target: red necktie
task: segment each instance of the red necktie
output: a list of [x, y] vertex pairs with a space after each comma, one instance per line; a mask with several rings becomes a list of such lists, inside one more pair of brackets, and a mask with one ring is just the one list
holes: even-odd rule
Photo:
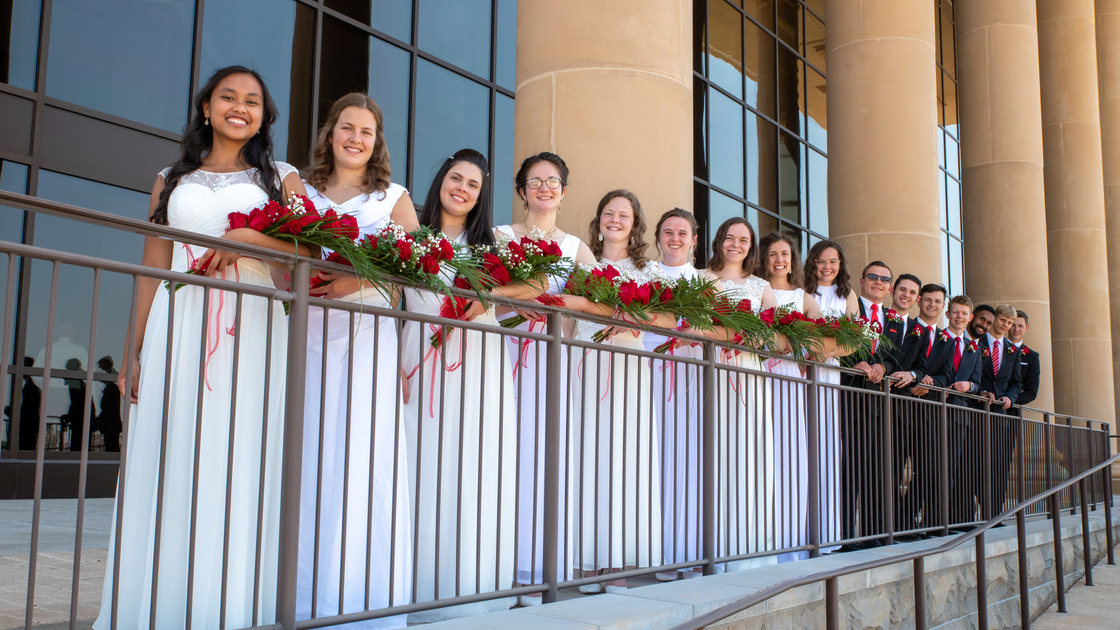
[[[878, 316], [878, 304], [872, 304], [871, 311], [871, 321], [874, 325], [879, 323]], [[873, 353], [877, 351], [878, 343], [877, 337], [873, 345]], [[880, 332], [885, 332], [881, 325], [880, 327]]]
[[929, 344], [927, 347], [926, 357], [928, 358], [931, 352], [934, 342], [934, 337], [935, 329], [931, 324], [929, 332]]
[[958, 371], [962, 355], [962, 338], [958, 337], [956, 339], [956, 345], [954, 359], [954, 371]]
[[998, 376], [1000, 368], [1000, 343], [997, 339], [993, 348], [992, 360], [994, 376]]

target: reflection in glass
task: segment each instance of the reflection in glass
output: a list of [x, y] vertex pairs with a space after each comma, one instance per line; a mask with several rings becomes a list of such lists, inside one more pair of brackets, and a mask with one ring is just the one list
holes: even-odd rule
[[[307, 157], [311, 130], [309, 85], [311, 81], [313, 60], [314, 10], [300, 3], [289, 0], [206, 0], [201, 51], [200, 76], [203, 82], [217, 69], [231, 65], [245, 65], [254, 69], [263, 77], [279, 110], [279, 116], [273, 127], [273, 139], [276, 159], [302, 166]], [[254, 28], [246, 29], [245, 24], [252, 24]]]
[[805, 12], [805, 29], [804, 54], [808, 62], [822, 72], [827, 73], [826, 60], [826, 42], [825, 27], [823, 23], [810, 13]]
[[315, 126], [317, 130], [325, 123], [334, 102], [339, 98], [351, 92], [368, 92], [368, 73], [366, 69], [370, 66], [370, 56], [369, 36], [364, 32], [333, 17], [324, 15], [322, 26], [322, 41], [331, 43], [322, 46], [320, 51], [318, 119]]
[[20, 88], [35, 91], [41, 2], [35, 1], [0, 2], [0, 81]]
[[720, 130], [711, 136], [710, 177], [711, 183], [739, 196], [744, 195], [743, 108], [716, 90], [711, 90], [711, 110], [712, 128]]
[[778, 213], [777, 170], [777, 128], [771, 123], [748, 111], [746, 124], [747, 146], [747, 200], [773, 212]]
[[805, 171], [806, 158], [804, 145], [788, 133], [783, 131], [779, 145], [780, 216], [787, 221], [802, 225], [806, 225], [806, 197], [807, 175]]
[[826, 13], [826, 0], [804, 0], [806, 7], [820, 17], [821, 20], [827, 20]]
[[496, 47], [496, 76], [494, 80], [498, 85], [512, 90], [516, 88], [516, 74], [517, 6], [517, 0], [497, 0]]
[[944, 114], [943, 123], [947, 131], [955, 137], [957, 136], [957, 103], [956, 84], [952, 79], [945, 77], [943, 81], [944, 91]]
[[744, 21], [746, 60], [746, 93], [744, 99], [746, 103], [765, 115], [772, 117], [776, 116], [775, 59], [775, 38], [750, 21]]
[[[369, 24], [371, 12], [371, 0], [324, 0], [324, 6], [334, 10], [361, 23]], [[324, 32], [324, 41], [331, 41], [326, 38]]]
[[939, 71], [935, 73], [936, 77], [936, 90], [938, 106], [937, 107], [938, 125], [943, 127], [945, 123], [944, 112], [943, 82], [944, 80], [942, 72]]
[[742, 35], [743, 21], [740, 13], [724, 2], [718, 1], [709, 3], [710, 18], [708, 23], [711, 35], [711, 42], [709, 48], [709, 79], [739, 99], [743, 97], [743, 39]]
[[405, 185], [408, 160], [408, 116], [410, 57], [408, 52], [375, 37], [369, 37], [368, 92], [377, 102], [383, 113], [383, 129], [390, 156], [393, 181]]
[[741, 0], [745, 13], [759, 21], [763, 26], [772, 31], [774, 28], [774, 5], [773, 0]]
[[780, 220], [768, 213], [748, 206], [747, 211], [747, 219], [756, 229], [757, 234], [760, 239], [765, 236], [778, 230]]
[[944, 171], [938, 172], [939, 182], [938, 190], [939, 194], [940, 224], [942, 230], [948, 230], [948, 210], [946, 206], [946, 193], [945, 189], [947, 176]]
[[417, 46], [421, 49], [485, 79], [490, 79], [491, 0], [417, 0], [419, 25]]
[[815, 232], [825, 235], [829, 235], [828, 212], [827, 176], [828, 163], [827, 158], [816, 151], [808, 150], [809, 162], [809, 183], [808, 187], [809, 197], [809, 228]]
[[795, 0], [778, 0], [777, 7], [777, 34], [784, 42], [796, 51], [802, 52], [801, 44], [802, 38], [802, 6]]
[[963, 249], [962, 242], [955, 238], [950, 237], [948, 255], [949, 259], [950, 281], [949, 287], [955, 296], [964, 293], [965, 281], [963, 271]]
[[706, 97], [708, 93], [707, 85], [699, 77], [694, 77], [694, 88], [693, 92], [694, 106], [693, 113], [694, 129], [693, 133], [694, 141], [693, 145], [694, 153], [694, 175], [705, 180], [709, 179], [709, 174], [707, 158], [707, 118]]
[[[89, 2], [85, 0], [55, 0], [52, 6], [46, 95], [169, 131], [180, 132], [188, 114], [194, 15], [194, 0], [167, 0], [160, 2]], [[251, 20], [235, 20], [228, 14], [221, 17], [235, 27], [241, 40], [245, 35], [245, 24], [256, 22], [260, 16], [254, 15]]]
[[808, 105], [807, 131], [808, 133], [807, 140], [812, 144], [823, 151], [827, 151], [827, 87], [825, 78], [815, 71], [807, 70], [807, 84], [806, 89]]
[[951, 78], [955, 78], [956, 69], [955, 62], [955, 45], [954, 34], [955, 28], [953, 24], [952, 19], [943, 12], [939, 12], [940, 22], [940, 33], [941, 65], [949, 74]]
[[961, 218], [960, 184], [955, 180], [950, 177], [947, 180], [946, 190], [948, 217], [948, 229], [951, 234], [959, 237], [962, 235]]
[[[744, 217], [744, 205], [740, 202], [718, 192], [714, 190], [710, 190], [709, 203], [709, 221], [713, 235], [720, 225], [729, 218], [738, 217]], [[720, 246], [717, 242], [716, 247]]]
[[941, 231], [941, 254], [942, 284], [949, 290], [949, 297], [961, 294], [954, 289], [951, 279], [949, 260], [949, 251], [948, 242], [951, 238], [947, 233]]
[[381, 31], [406, 43], [411, 43], [412, 19], [413, 4], [412, 0], [375, 0], [376, 10], [372, 12], [371, 21], [371, 26]]
[[805, 108], [803, 79], [804, 75], [804, 62], [785, 47], [779, 47], [778, 58], [778, 93], [779, 109], [778, 122], [787, 129], [802, 137], [805, 133], [804, 126], [804, 114]]
[[514, 100], [498, 93], [495, 97], [495, 119], [494, 139], [495, 153], [491, 162], [494, 217], [494, 225], [513, 223], [513, 218], [517, 213], [514, 206], [515, 200], [519, 203], [520, 199], [515, 197], [512, 186], [514, 175]]
[[953, 176], [960, 179], [959, 146], [955, 140], [950, 136], [946, 135], [945, 140], [945, 160], [946, 170]]
[[[29, 167], [23, 164], [7, 161], [0, 161], [0, 190], [25, 194], [27, 193]], [[0, 205], [0, 240], [17, 243], [23, 240], [25, 216], [24, 211]], [[5, 290], [0, 292], [0, 311], [6, 308], [6, 282], [9, 256], [0, 256], [0, 278], [4, 278], [0, 286], [4, 286]], [[11, 287], [13, 297], [18, 287]], [[11, 322], [14, 330], [15, 321]], [[16, 278], [18, 283], [18, 268]]]
[[420, 202], [424, 199], [433, 176], [443, 159], [462, 148], [472, 148], [486, 154], [488, 150], [489, 118], [489, 90], [483, 86], [422, 59], [417, 62], [414, 150], [412, 158], [413, 188], [412, 197]]

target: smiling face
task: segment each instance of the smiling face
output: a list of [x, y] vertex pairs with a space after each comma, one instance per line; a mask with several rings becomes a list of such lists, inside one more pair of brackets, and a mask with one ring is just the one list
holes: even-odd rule
[[984, 311], [979, 313], [975, 316], [969, 329], [970, 334], [973, 338], [977, 338], [981, 337], [987, 333], [994, 322], [994, 315], [990, 312]]
[[920, 288], [916, 283], [910, 280], [900, 280], [895, 287], [893, 294], [893, 303], [895, 309], [904, 314], [908, 313], [917, 301]]
[[614, 197], [604, 206], [599, 218], [599, 229], [603, 237], [604, 244], [609, 243], [625, 245], [628, 241], [634, 222], [634, 209], [630, 201], [624, 197]]
[[744, 260], [748, 255], [752, 246], [750, 229], [743, 223], [737, 223], [730, 226], [727, 230], [726, 235], [721, 246], [726, 260], [731, 265], [737, 268], [742, 265]]
[[950, 330], [957, 336], [964, 332], [965, 328], [973, 318], [972, 317], [971, 309], [967, 305], [961, 304], [951, 304], [947, 313]]
[[887, 268], [882, 266], [874, 265], [867, 269], [860, 281], [861, 292], [861, 296], [873, 303], [880, 303], [892, 292], [891, 283], [891, 271]]
[[771, 244], [767, 250], [765, 264], [770, 278], [786, 278], [791, 268], [792, 262], [792, 251], [789, 244], [782, 240], [778, 240]]
[[370, 110], [358, 107], [346, 107], [340, 113], [330, 138], [333, 157], [337, 168], [349, 170], [365, 170], [375, 148], [377, 127], [374, 115]]
[[482, 187], [483, 179], [483, 174], [479, 167], [469, 162], [461, 161], [453, 164], [442, 182], [440, 190], [440, 199], [443, 213], [455, 217], [465, 217], [475, 206]]
[[264, 115], [264, 91], [259, 82], [250, 74], [239, 73], [227, 76], [219, 82], [208, 100], [204, 101], [202, 107], [204, 116], [208, 118], [214, 133], [235, 141], [247, 141], [259, 131]]
[[[522, 188], [519, 192], [528, 205], [530, 211], [546, 212], [558, 209], [565, 194], [565, 189], [563, 185], [555, 189], [550, 188], [545, 184], [536, 189], [532, 189], [527, 186]], [[560, 172], [553, 163], [546, 161], [540, 161], [532, 166], [527, 172], [526, 180], [537, 178], [543, 181], [553, 178], [561, 179]]]
[[998, 315], [994, 321], [994, 325], [993, 336], [1004, 337], [1013, 324], [1015, 319], [1002, 315]]
[[1022, 317], [1017, 317], [1008, 332], [1008, 339], [1014, 343], [1021, 343], [1025, 335], [1029, 329], [1026, 319]]
[[679, 266], [688, 262], [689, 252], [695, 245], [697, 241], [697, 237], [688, 221], [680, 217], [671, 217], [663, 221], [658, 237], [658, 246], [666, 263], [672, 266]]
[[942, 310], [945, 299], [945, 294], [939, 291], [931, 291], [921, 296], [919, 306], [922, 318], [928, 322], [936, 322]]
[[814, 265], [818, 286], [832, 286], [835, 281], [840, 269], [841, 262], [839, 252], [834, 248], [830, 247], [822, 250], [818, 258], [810, 263]]

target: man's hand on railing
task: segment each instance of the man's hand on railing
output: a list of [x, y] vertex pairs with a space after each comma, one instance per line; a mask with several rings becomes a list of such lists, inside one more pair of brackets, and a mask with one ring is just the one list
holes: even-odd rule
[[968, 381], [959, 381], [954, 383], [949, 387], [952, 389], [958, 391], [962, 393], [968, 393], [971, 389], [972, 383]]
[[915, 379], [912, 373], [905, 371], [899, 371], [891, 374], [891, 378], [897, 380], [893, 383], [892, 387], [899, 389], [905, 388], [907, 386]]
[[911, 393], [916, 396], [924, 396], [930, 392], [926, 387], [922, 387], [921, 385], [930, 386], [934, 384], [933, 378], [927, 374], [923, 376], [919, 382], [920, 384], [911, 389]]
[[867, 379], [873, 383], [879, 383], [885, 375], [885, 367], [881, 364], [869, 365], [866, 361], [862, 361], [853, 366], [855, 369], [864, 373]]
[[[1008, 410], [1013, 403], [1008, 397], [1002, 397], [994, 401], [997, 404], [1001, 404], [1003, 410]], [[993, 400], [995, 395], [992, 395]]]

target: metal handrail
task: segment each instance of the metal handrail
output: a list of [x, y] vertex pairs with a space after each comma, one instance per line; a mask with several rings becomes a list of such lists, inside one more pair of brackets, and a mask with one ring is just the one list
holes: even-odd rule
[[[1120, 461], [1118, 454], [1060, 484], [1021, 502], [968, 532], [962, 533], [937, 548], [911, 552], [786, 580], [716, 609], [711, 612], [674, 627], [673, 630], [698, 630], [797, 587], [813, 584], [823, 580], [833, 583], [831, 587], [826, 586], [826, 612], [827, 628], [831, 630], [839, 628], [839, 601], [835, 580], [846, 575], [909, 561], [915, 561], [915, 585], [916, 601], [922, 601], [917, 595], [919, 588], [924, 592], [924, 581], [919, 577], [918, 564], [925, 557], [950, 551], [972, 539], [977, 539], [977, 563], [984, 562], [984, 555], [982, 551], [984, 533], [1012, 515], [1016, 516], [1019, 542], [1018, 553], [1021, 565], [1025, 560], [1025, 509], [1041, 500], [1052, 497], [1075, 484], [1080, 485], [1083, 543], [1087, 584], [1092, 586], [1086, 493], [1084, 483], [1086, 479]], [[1022, 628], [1029, 628], [1029, 592], [1026, 585], [1027, 575], [1020, 565], [1020, 596], [1023, 613]], [[1106, 516], [1107, 564], [1115, 564], [1114, 558], [1110, 499], [1103, 501]], [[1062, 541], [1058, 534], [1057, 514], [1051, 514], [1055, 522], [1055, 547], [1060, 549]], [[917, 628], [925, 628], [924, 610], [917, 610]], [[1062, 573], [1061, 554], [1059, 550], [1054, 565], [1056, 573]], [[980, 628], [987, 628], [987, 612], [979, 612]], [[1064, 599], [1064, 590], [1059, 588], [1059, 601]], [[1064, 600], [1059, 609], [1064, 612]]]

